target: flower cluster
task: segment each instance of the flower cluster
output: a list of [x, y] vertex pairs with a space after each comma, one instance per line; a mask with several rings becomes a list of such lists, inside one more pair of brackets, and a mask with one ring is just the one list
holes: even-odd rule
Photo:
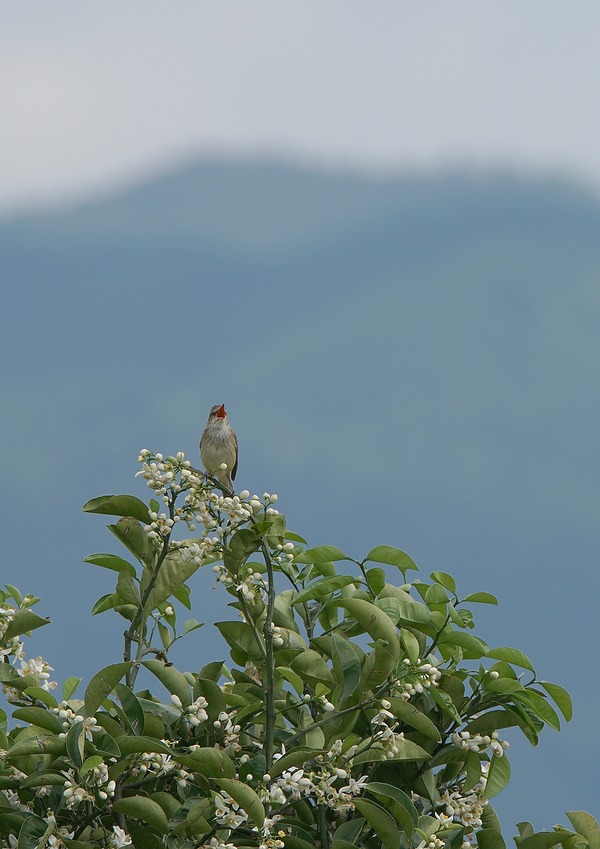
[[404, 733], [396, 733], [395, 729], [399, 725], [394, 715], [390, 710], [391, 704], [388, 700], [382, 699], [380, 703], [380, 710], [371, 718], [371, 724], [373, 727], [373, 743], [372, 748], [380, 749], [382, 759], [392, 759], [398, 755], [399, 747], [404, 741]]
[[217, 823], [230, 829], [235, 829], [247, 821], [248, 817], [246, 813], [225, 791], [220, 791], [222, 792], [215, 795], [215, 818]]
[[393, 689], [393, 694], [399, 696], [402, 700], [407, 701], [414, 695], [419, 694], [432, 687], [438, 687], [442, 672], [436, 667], [428, 662], [422, 662], [420, 658], [414, 666], [408, 658], [403, 661], [406, 668], [405, 674], [397, 680]]
[[503, 755], [505, 750], [509, 748], [509, 743], [499, 739], [499, 735], [496, 730], [490, 735], [483, 735], [478, 734], [472, 735], [466, 730], [461, 732], [456, 732], [452, 734], [452, 742], [458, 748], [478, 753], [485, 752], [490, 749], [492, 755], [499, 757]]
[[482, 766], [482, 775], [478, 783], [465, 795], [460, 787], [446, 790], [441, 794], [439, 804], [443, 807], [443, 811], [435, 814], [442, 823], [452, 821], [457, 822], [464, 826], [467, 834], [471, 834], [481, 828], [483, 811], [488, 802], [484, 795], [487, 782], [487, 773], [489, 769], [489, 764], [485, 762]]
[[60, 719], [64, 730], [59, 736], [64, 737], [69, 729], [74, 725], [82, 722], [85, 736], [88, 741], [92, 741], [93, 737], [93, 733], [101, 731], [101, 727], [97, 724], [97, 720], [93, 717], [85, 717], [75, 712], [67, 701], [62, 701], [59, 706], [52, 708], [52, 712]]

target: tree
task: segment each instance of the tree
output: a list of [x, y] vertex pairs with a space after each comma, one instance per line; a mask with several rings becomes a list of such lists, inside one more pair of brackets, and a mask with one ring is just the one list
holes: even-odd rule
[[[87, 502], [86, 512], [120, 517], [108, 527], [134, 558], [101, 553], [85, 560], [117, 574], [116, 588], [95, 603], [93, 614], [113, 609], [127, 621], [122, 659], [92, 675], [82, 699], [74, 697], [80, 679], [67, 679], [60, 703], [52, 693], [51, 670], [41, 657], [26, 661], [21, 636], [48, 623], [31, 609], [39, 600], [7, 585], [0, 601], [1, 678], [18, 724], [1, 732], [0, 829], [6, 845], [26, 849], [45, 846], [100, 847], [247, 849], [465, 849], [476, 842], [482, 849], [504, 849], [500, 825], [490, 802], [507, 784], [511, 773], [502, 730], [516, 726], [534, 745], [544, 725], [560, 728], [559, 712], [569, 721], [572, 703], [563, 687], [538, 680], [529, 658], [515, 647], [490, 648], [474, 631], [472, 605], [498, 603], [492, 595], [480, 591], [461, 598], [452, 575], [436, 571], [424, 582], [410, 556], [394, 546], [379, 545], [357, 560], [332, 545], [310, 548], [304, 538], [289, 530], [273, 495], [234, 494], [192, 467], [182, 453], [167, 458], [143, 450], [140, 471], [154, 495], [148, 506], [134, 495], [106, 496]], [[231, 665], [215, 660], [196, 672], [180, 672], [168, 658], [172, 644], [201, 626], [190, 617], [180, 627], [175, 602], [191, 611], [190, 576], [208, 565], [231, 599], [236, 618], [215, 624], [230, 649]], [[537, 834], [521, 823], [520, 849], [548, 849], [554, 845], [600, 847], [600, 830], [589, 814], [569, 813], [572, 828]], [[167, 696], [136, 685], [142, 670]]]

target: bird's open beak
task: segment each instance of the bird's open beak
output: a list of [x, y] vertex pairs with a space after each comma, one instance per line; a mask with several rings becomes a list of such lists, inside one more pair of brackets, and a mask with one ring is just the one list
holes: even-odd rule
[[226, 416], [226, 412], [224, 404], [222, 404], [216, 412], [215, 415], [220, 418], [225, 418]]

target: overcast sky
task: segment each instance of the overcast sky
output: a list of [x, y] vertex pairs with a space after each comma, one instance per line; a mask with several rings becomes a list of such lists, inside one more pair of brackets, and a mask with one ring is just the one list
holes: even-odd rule
[[5, 4], [0, 11], [0, 209], [10, 210], [29, 203], [101, 191], [199, 153], [237, 154], [276, 153], [311, 161], [396, 170], [456, 165], [510, 164], [543, 172], [572, 174], [600, 189], [600, 119], [598, 115], [600, 4], [595, 0], [488, 0], [433, 0], [429, 2], [329, 0], [214, 0], [174, 0], [108, 0], [94, 4], [73, 0], [31, 0]]

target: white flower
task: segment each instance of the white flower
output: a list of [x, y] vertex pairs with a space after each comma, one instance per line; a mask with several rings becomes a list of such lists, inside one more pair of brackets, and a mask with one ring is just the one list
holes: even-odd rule
[[113, 826], [113, 830], [114, 834], [109, 838], [109, 843], [112, 849], [121, 849], [124, 847], [132, 845], [131, 836], [118, 826]]

